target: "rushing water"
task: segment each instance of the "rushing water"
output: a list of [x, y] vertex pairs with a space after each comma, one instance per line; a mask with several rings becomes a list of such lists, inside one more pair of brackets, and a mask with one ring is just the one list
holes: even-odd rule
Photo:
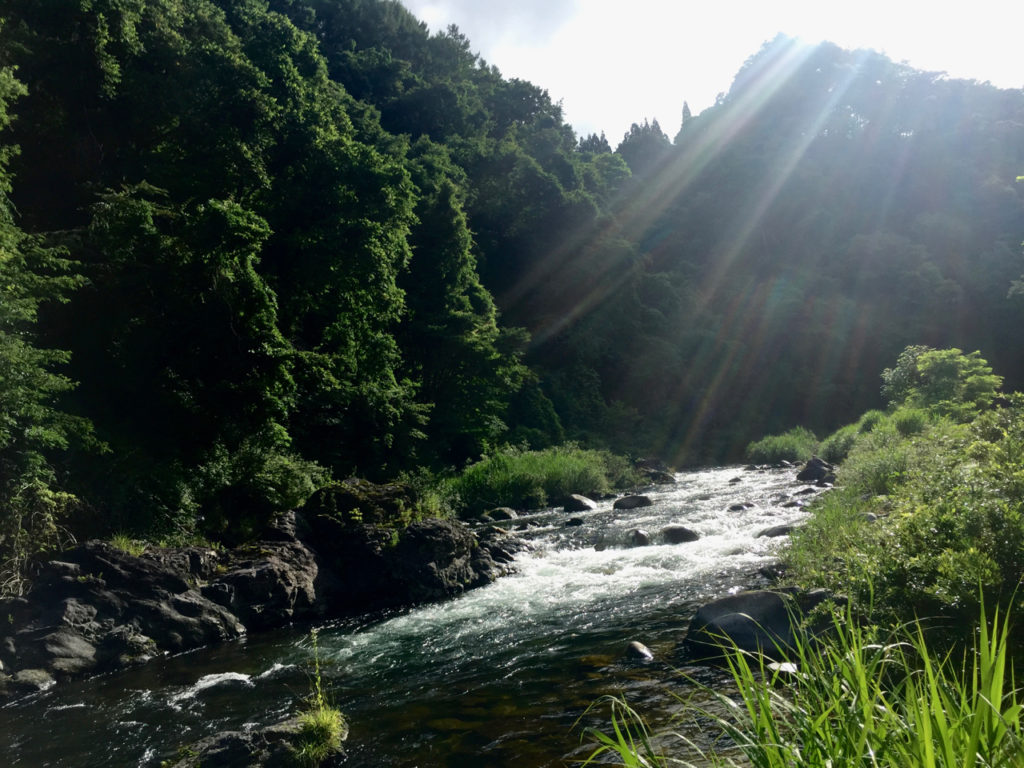
[[[582, 515], [583, 526], [565, 527], [567, 513], [551, 510], [515, 520], [534, 547], [517, 558], [518, 573], [454, 600], [401, 613], [328, 624], [319, 629], [319, 655], [329, 696], [351, 721], [347, 766], [517, 766], [569, 766], [589, 750], [579, 742], [582, 725], [601, 725], [608, 713], [584, 711], [603, 694], [622, 695], [656, 721], [667, 719], [684, 687], [676, 673], [676, 648], [695, 609], [700, 603], [752, 583], [756, 570], [772, 560], [783, 540], [756, 536], [765, 527], [800, 521], [803, 510], [781, 506], [797, 489], [792, 470], [746, 471], [733, 467], [678, 474], [677, 484], [651, 490], [654, 506], [628, 511], [613, 510], [610, 501]], [[135, 669], [63, 685], [0, 708], [0, 753], [8, 766], [156, 767], [180, 746], [213, 732], [273, 722], [291, 713], [310, 689], [312, 650], [308, 628], [276, 632], [160, 660]], [[681, 523], [701, 534], [699, 542], [662, 545], [656, 532], [668, 523]], [[657, 661], [645, 665], [625, 661], [623, 649], [634, 638], [653, 648]], [[655, 540], [651, 546], [628, 547], [632, 528], [648, 530]], [[745, 501], [744, 510], [728, 509]]]

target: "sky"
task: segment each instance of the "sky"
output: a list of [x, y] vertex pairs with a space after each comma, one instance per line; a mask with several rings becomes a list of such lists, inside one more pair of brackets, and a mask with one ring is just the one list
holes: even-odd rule
[[614, 148], [633, 123], [656, 119], [671, 139], [679, 128], [684, 99], [695, 115], [713, 104], [718, 94], [727, 91], [743, 62], [758, 51], [762, 43], [782, 33], [812, 42], [827, 40], [846, 48], [871, 48], [914, 67], [992, 83], [1000, 88], [1024, 88], [1024, 0], [843, 0], [517, 0], [402, 0], [403, 4], [435, 32], [453, 23], [469, 38], [472, 49], [507, 78], [518, 77], [546, 89], [553, 100], [562, 103], [565, 118], [581, 136], [604, 132]]

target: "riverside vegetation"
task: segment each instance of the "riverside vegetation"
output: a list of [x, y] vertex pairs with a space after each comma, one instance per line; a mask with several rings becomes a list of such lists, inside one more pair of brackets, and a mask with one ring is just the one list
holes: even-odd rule
[[[733, 749], [705, 757], [717, 765], [791, 766], [863, 765], [882, 766], [1019, 766], [1024, 758], [1024, 697], [1017, 683], [1022, 660], [1011, 652], [1024, 638], [1014, 619], [1024, 614], [1024, 394], [997, 395], [1001, 381], [978, 354], [916, 346], [907, 348], [882, 376], [890, 409], [871, 412], [819, 442], [805, 428], [753, 442], [748, 455], [764, 460], [801, 460], [819, 452], [841, 462], [835, 488], [814, 503], [809, 521], [796, 530], [782, 560], [786, 580], [801, 587], [825, 587], [849, 599], [846, 609], [833, 609], [830, 632], [821, 637], [805, 636], [788, 655], [796, 670], [769, 668], [764, 658], [734, 649], [726, 658], [739, 694], [734, 698], [715, 693], [723, 708], [709, 713], [682, 706], [684, 716], [704, 716], [732, 740]], [[636, 711], [620, 700], [611, 702], [612, 734], [597, 733], [592, 761], [610, 752], [628, 766], [686, 764], [665, 754]]]

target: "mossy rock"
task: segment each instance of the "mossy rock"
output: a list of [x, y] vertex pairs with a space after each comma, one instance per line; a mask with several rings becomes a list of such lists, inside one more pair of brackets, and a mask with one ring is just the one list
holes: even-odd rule
[[417, 518], [417, 505], [412, 489], [403, 483], [376, 484], [362, 478], [350, 478], [328, 485], [315, 492], [306, 503], [305, 510], [309, 513], [327, 515], [347, 525], [363, 524], [399, 528], [404, 528]]

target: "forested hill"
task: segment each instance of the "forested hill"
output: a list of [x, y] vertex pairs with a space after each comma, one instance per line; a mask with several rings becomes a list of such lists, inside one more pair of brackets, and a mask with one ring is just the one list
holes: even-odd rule
[[1024, 94], [915, 71], [878, 55], [776, 39], [750, 59], [717, 105], [684, 121], [672, 141], [656, 122], [635, 125], [614, 150], [604, 136], [577, 137], [542, 86], [502, 77], [455, 28], [435, 35], [397, 3], [357, 0], [0, 0], [0, 113], [4, 202], [0, 236], [0, 498], [10, 500], [4, 536], [51, 522], [63, 504], [95, 528], [170, 527], [243, 535], [272, 509], [296, 503], [328, 475], [391, 478], [404, 470], [460, 466], [503, 441], [537, 447], [572, 439], [679, 462], [731, 458], [750, 438], [797, 423], [828, 430], [879, 402], [877, 375], [908, 343], [979, 349], [1013, 388], [1024, 384], [1024, 357], [1013, 335], [1024, 317], [1024, 300], [1008, 295], [1022, 271], [1024, 139]]

